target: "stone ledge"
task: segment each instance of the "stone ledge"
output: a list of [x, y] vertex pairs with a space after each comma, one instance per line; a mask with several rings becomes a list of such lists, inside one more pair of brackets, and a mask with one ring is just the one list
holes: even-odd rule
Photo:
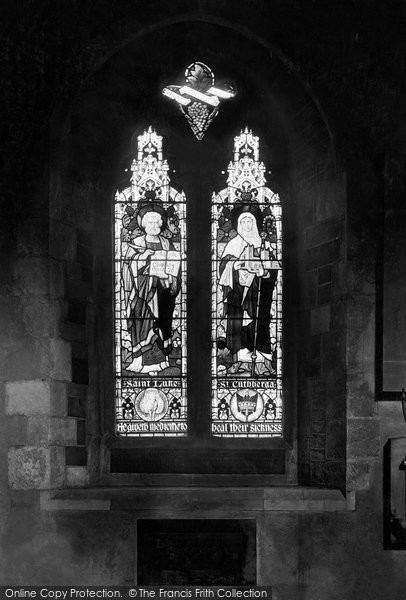
[[162, 514], [170, 515], [173, 519], [177, 516], [195, 517], [200, 513], [214, 517], [256, 514], [264, 512], [345, 512], [355, 510], [355, 492], [351, 493], [346, 497], [338, 490], [296, 487], [241, 488], [192, 488], [188, 487], [168, 488], [89, 488], [63, 489], [52, 491], [48, 490], [41, 492], [41, 510], [117, 510], [134, 511], [145, 517], [156, 517]]
[[76, 498], [62, 499], [54, 498], [52, 492], [46, 491], [42, 491], [40, 497], [40, 509], [48, 511], [84, 511], [82, 510], [91, 511], [101, 511], [110, 510], [111, 500]]

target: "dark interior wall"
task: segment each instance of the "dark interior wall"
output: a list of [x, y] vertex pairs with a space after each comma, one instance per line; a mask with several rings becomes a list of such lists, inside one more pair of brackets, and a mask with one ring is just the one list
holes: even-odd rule
[[[381, 365], [375, 363], [376, 261], [379, 250], [382, 197], [403, 198], [404, 7], [400, 2], [358, 4], [347, 2], [232, 2], [113, 3], [107, 2], [52, 4], [47, 2], [3, 3], [2, 101], [6, 119], [2, 136], [1, 277], [1, 400], [4, 407], [1, 481], [3, 490], [1, 515], [5, 528], [2, 574], [17, 584], [78, 581], [89, 583], [129, 583], [134, 578], [134, 521], [127, 511], [111, 513], [55, 512], [39, 511], [39, 489], [88, 484], [88, 472], [96, 479], [105, 450], [101, 436], [105, 426], [98, 399], [110, 393], [91, 360], [101, 363], [109, 353], [109, 341], [102, 333], [109, 325], [110, 298], [103, 284], [108, 278], [109, 245], [104, 243], [114, 185], [124, 184], [132, 150], [130, 138], [139, 125], [139, 113], [155, 118], [170, 145], [169, 124], [175, 132], [180, 118], [154, 88], [162, 112], [155, 115], [145, 99], [153, 84], [131, 72], [132, 57], [143, 56], [155, 77], [166, 84], [183, 67], [182, 44], [163, 63], [159, 55], [174, 30], [183, 32], [184, 45], [204, 53], [208, 63], [218, 59], [219, 72], [245, 82], [239, 95], [255, 89], [266, 111], [251, 112], [252, 122], [266, 132], [265, 157], [273, 172], [270, 183], [293, 207], [288, 224], [298, 259], [297, 288], [291, 295], [300, 297], [296, 331], [297, 367], [293, 359], [291, 396], [298, 399], [298, 483], [357, 490], [357, 511], [342, 515], [272, 513], [259, 515], [261, 545], [262, 582], [276, 585], [282, 598], [299, 592], [305, 598], [400, 597], [404, 567], [403, 553], [383, 553], [381, 541], [381, 448], [389, 435], [403, 435], [399, 410], [378, 411], [375, 402], [375, 379]], [[226, 106], [206, 140], [213, 150], [213, 165], [224, 160], [241, 115], [237, 101]], [[233, 55], [215, 55], [208, 42], [212, 28], [233, 38]], [[250, 70], [244, 68], [243, 57], [255, 47], [257, 54]], [[173, 184], [181, 186], [182, 165], [177, 164]], [[222, 186], [218, 173], [207, 185]], [[142, 45], [147, 37], [155, 41], [151, 50]], [[152, 24], [162, 20], [168, 27], [153, 29]], [[98, 345], [88, 331], [99, 330]]]

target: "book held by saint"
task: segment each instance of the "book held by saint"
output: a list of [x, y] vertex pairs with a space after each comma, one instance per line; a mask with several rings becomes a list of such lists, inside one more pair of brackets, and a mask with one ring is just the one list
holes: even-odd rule
[[151, 276], [155, 276], [166, 280], [170, 274], [171, 275], [176, 278], [179, 272], [181, 256], [179, 251], [169, 250], [156, 250], [151, 257], [149, 273]]

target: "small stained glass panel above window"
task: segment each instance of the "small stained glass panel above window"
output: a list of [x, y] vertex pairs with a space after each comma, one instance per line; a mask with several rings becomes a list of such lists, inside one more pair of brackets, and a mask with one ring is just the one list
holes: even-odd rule
[[235, 140], [233, 160], [228, 167], [228, 187], [213, 195], [212, 206], [212, 430], [213, 436], [254, 438], [282, 436], [282, 234], [281, 207], [279, 196], [266, 187], [265, 166], [259, 159], [259, 138], [246, 128]]
[[163, 95], [177, 103], [181, 111], [187, 120], [193, 132], [199, 141], [203, 138], [206, 131], [218, 114], [221, 101], [235, 97], [236, 90], [229, 84], [224, 84], [220, 86], [215, 85], [214, 74], [210, 68], [204, 63], [196, 61], [191, 64], [186, 68], [185, 75], [185, 82], [181, 85], [168, 85], [163, 90]]
[[115, 343], [116, 419], [117, 434], [121, 436], [181, 436], [187, 433], [186, 377], [186, 207], [185, 196], [171, 187], [168, 174], [169, 167], [162, 155], [162, 138], [150, 128], [138, 138], [138, 153], [131, 166], [132, 173], [131, 186], [116, 194], [115, 202]]

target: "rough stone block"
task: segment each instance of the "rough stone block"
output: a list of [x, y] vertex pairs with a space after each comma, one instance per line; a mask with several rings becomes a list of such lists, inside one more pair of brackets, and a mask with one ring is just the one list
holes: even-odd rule
[[345, 488], [345, 461], [330, 461], [328, 462], [311, 462], [311, 484], [317, 486], [322, 486], [333, 487], [341, 489]]
[[380, 455], [380, 446], [379, 421], [374, 418], [358, 418], [356, 419], [349, 419], [347, 425], [347, 454], [349, 459], [353, 458], [376, 457]]
[[333, 296], [344, 296], [347, 292], [347, 279], [348, 261], [345, 260], [341, 260], [331, 265], [331, 274], [332, 292]]
[[[366, 269], [365, 262], [365, 250], [361, 245], [359, 260], [348, 261], [345, 268], [345, 272], [343, 274], [346, 279], [346, 286], [348, 293], [374, 296], [376, 291], [376, 274], [374, 270], [375, 266], [375, 263], [371, 264]], [[369, 263], [374, 256], [374, 252], [372, 252]]]
[[67, 466], [66, 469], [66, 482], [68, 487], [86, 487], [89, 482], [89, 477], [87, 467], [73, 466]]
[[87, 344], [85, 344], [77, 342], [73, 342], [71, 345], [72, 353], [72, 357], [76, 359], [87, 360], [88, 358], [88, 349]]
[[87, 466], [87, 452], [86, 448], [79, 446], [67, 446], [65, 449], [65, 461], [67, 466]]
[[30, 416], [27, 420], [27, 444], [33, 446], [48, 446], [49, 442], [50, 425], [50, 421], [49, 417], [41, 416]]
[[[376, 249], [377, 239], [376, 234], [372, 233], [371, 223], [367, 219], [360, 221], [358, 215], [355, 218], [357, 222], [355, 227], [350, 225], [347, 238], [347, 255], [349, 262], [350, 268], [348, 272], [347, 284], [349, 293], [357, 293], [373, 295], [373, 291], [377, 273], [375, 269], [376, 267]], [[351, 214], [348, 218], [351, 224]]]
[[319, 245], [342, 237], [342, 223], [336, 219], [315, 224], [307, 229], [306, 234], [306, 247], [309, 248], [314, 247]]
[[51, 357], [52, 361], [51, 370], [51, 377], [58, 380], [67, 381], [71, 380], [72, 367], [71, 364], [71, 348], [70, 343], [59, 339], [53, 338], [50, 342]]
[[43, 338], [37, 338], [26, 336], [19, 339], [12, 344], [0, 344], [0, 362], [4, 378], [11, 381], [32, 380], [39, 378], [45, 379], [49, 377], [49, 367], [50, 363], [49, 354], [49, 347]]
[[298, 429], [301, 436], [306, 436], [310, 435], [311, 421], [311, 413], [310, 406], [306, 405], [308, 404], [307, 398], [305, 394], [301, 393], [300, 396], [301, 403], [299, 400], [298, 417]]
[[320, 450], [324, 452], [326, 443], [326, 439], [325, 435], [313, 434], [310, 440], [310, 446], [311, 450]]
[[363, 373], [349, 374], [347, 382], [347, 392], [348, 414], [349, 417], [372, 417], [376, 415], [377, 411], [377, 404], [375, 400], [375, 380], [374, 373]]
[[50, 487], [55, 488], [60, 488], [64, 486], [66, 481], [65, 456], [65, 449], [62, 447], [50, 447]]
[[74, 382], [67, 384], [67, 389], [68, 397], [75, 397], [82, 398], [86, 399], [88, 390], [87, 386], [79, 384], [73, 383]]
[[66, 417], [62, 418], [54, 417], [50, 419], [50, 444], [55, 445], [67, 446], [70, 445], [75, 446], [77, 442], [77, 423], [75, 418]]
[[326, 397], [326, 413], [327, 419], [346, 419], [347, 401], [346, 374], [336, 370], [327, 372], [323, 377], [325, 383]]
[[72, 380], [76, 383], [86, 385], [88, 384], [89, 377], [88, 366], [88, 361], [84, 359], [74, 358], [72, 360]]
[[317, 271], [303, 271], [301, 278], [300, 287], [303, 291], [303, 303], [304, 307], [313, 307], [317, 305]]
[[39, 509], [40, 501], [40, 492], [37, 490], [10, 490], [10, 502], [12, 507], [20, 508], [25, 507], [31, 509]]
[[[395, 391], [399, 392], [405, 385], [406, 359], [396, 360], [393, 358], [390, 360], [387, 359], [387, 346], [384, 350], [385, 356], [383, 364], [383, 391]], [[388, 341], [384, 341], [384, 345], [389, 345]]]
[[347, 326], [347, 296], [340, 296], [333, 298], [331, 308], [331, 329], [336, 330], [345, 329]]
[[86, 416], [86, 399], [81, 397], [73, 396], [68, 396], [68, 416], [72, 417], [85, 418]]
[[306, 250], [306, 268], [309, 270], [324, 266], [337, 261], [340, 257], [341, 240], [337, 239]]
[[6, 414], [36, 415], [40, 414], [45, 415], [49, 414], [50, 410], [50, 382], [41, 380], [30, 380], [26, 381], [6, 382]]
[[298, 459], [299, 463], [304, 463], [309, 462], [310, 450], [310, 441], [309, 437], [304, 437], [304, 436], [299, 438], [298, 449]]
[[312, 409], [312, 419], [316, 421], [322, 421], [324, 418], [325, 420], [326, 412], [325, 408], [316, 409], [318, 408], [314, 409]]
[[320, 285], [318, 288], [318, 298], [317, 300], [319, 305], [327, 304], [331, 302], [332, 294], [332, 288], [331, 283], [327, 283], [327, 284]]
[[314, 410], [321, 410], [325, 411], [326, 394], [325, 381], [318, 378], [314, 378], [307, 381], [307, 385], [308, 389], [308, 395], [311, 402], [312, 410], [312, 414]]
[[345, 371], [346, 357], [346, 331], [332, 331], [322, 335], [322, 354], [321, 358], [323, 375], [326, 376], [329, 371], [333, 371], [337, 374], [341, 374]]
[[371, 477], [371, 464], [367, 462], [363, 461], [347, 461], [347, 490], [358, 490], [365, 489], [369, 488]]
[[310, 485], [311, 475], [310, 464], [306, 463], [299, 463], [298, 470], [298, 478], [299, 484], [304, 485]]
[[324, 449], [312, 449], [310, 452], [310, 459], [312, 462], [319, 461], [325, 461], [326, 458]]
[[327, 283], [331, 283], [332, 279], [332, 270], [331, 265], [327, 265], [329, 266], [321, 267], [318, 271], [318, 285], [322, 285]]
[[311, 310], [311, 334], [315, 335], [327, 332], [330, 330], [331, 318], [331, 308], [330, 304], [325, 304], [327, 305], [320, 306]]
[[380, 422], [380, 427], [381, 443], [384, 444], [389, 438], [400, 437], [405, 437], [405, 424], [402, 412], [401, 402], [397, 400], [394, 401], [388, 401], [376, 403]]
[[50, 414], [56, 416], [66, 416], [67, 414], [68, 397], [67, 390], [67, 384], [64, 382], [54, 380], [50, 382], [51, 406]]
[[8, 455], [9, 486], [13, 489], [44, 489], [49, 487], [50, 479], [50, 456], [49, 449], [37, 447], [26, 446], [21, 448], [10, 448]]
[[327, 178], [317, 186], [314, 205], [315, 207], [315, 217], [317, 221], [327, 219], [343, 216], [345, 210], [347, 194], [346, 189], [346, 176], [344, 173], [340, 173], [331, 178]]
[[49, 293], [49, 261], [46, 259], [38, 257], [28, 257], [17, 260], [14, 266], [14, 275], [16, 279], [15, 290], [18, 294], [37, 295], [45, 295]]
[[327, 422], [326, 427], [326, 454], [327, 460], [332, 460], [345, 459], [346, 455], [346, 420], [335, 419]]
[[[10, 340], [17, 339], [23, 335], [24, 335], [24, 331], [19, 308], [19, 303], [17, 302], [15, 297], [7, 297], [0, 294], [0, 329], [1, 333], [0, 340], [0, 348], [4, 348], [5, 352], [10, 351]], [[3, 367], [4, 369], [4, 362], [2, 362]]]
[[312, 433], [320, 435], [324, 435], [326, 432], [326, 422], [323, 420], [319, 421], [313, 421], [312, 426]]
[[76, 423], [76, 431], [77, 445], [85, 445], [86, 443], [87, 430], [86, 429], [86, 424], [85, 420], [81, 419], [78, 419]]
[[362, 331], [369, 327], [375, 316], [375, 298], [368, 296], [354, 294], [354, 295], [349, 296], [348, 309], [348, 323], [350, 328], [356, 330], [360, 330]]
[[26, 445], [27, 441], [27, 417], [22, 415], [12, 415], [5, 418], [4, 439], [6, 446], [22, 446]]
[[375, 360], [375, 299], [368, 297], [353, 297], [349, 303], [348, 308], [348, 370], [355, 372], [367, 372], [370, 366], [374, 364]]
[[34, 336], [50, 336], [55, 335], [56, 330], [57, 316], [53, 312], [51, 315], [51, 309], [48, 297], [44, 296], [22, 296], [20, 303], [22, 311], [22, 316], [27, 333]]

